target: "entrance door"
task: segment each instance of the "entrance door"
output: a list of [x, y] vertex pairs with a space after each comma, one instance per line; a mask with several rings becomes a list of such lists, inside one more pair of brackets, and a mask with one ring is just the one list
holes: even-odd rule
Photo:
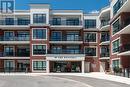
[[8, 60], [4, 61], [4, 68], [6, 72], [11, 72], [15, 70], [15, 62], [12, 60]]

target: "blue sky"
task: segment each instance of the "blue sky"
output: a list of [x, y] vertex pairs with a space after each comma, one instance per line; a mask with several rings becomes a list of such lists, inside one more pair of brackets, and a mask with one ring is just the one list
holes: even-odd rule
[[51, 5], [51, 8], [56, 9], [81, 9], [85, 11], [83, 12], [89, 12], [99, 10], [103, 7], [109, 5], [109, 0], [15, 0], [16, 2], [16, 9], [28, 9], [29, 8], [28, 4], [31, 3], [47, 3]]

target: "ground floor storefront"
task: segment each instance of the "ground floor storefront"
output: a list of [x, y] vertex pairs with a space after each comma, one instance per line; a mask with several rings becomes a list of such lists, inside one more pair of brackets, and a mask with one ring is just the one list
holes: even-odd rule
[[80, 61], [50, 61], [50, 72], [82, 72], [83, 71], [82, 68], [82, 62]]

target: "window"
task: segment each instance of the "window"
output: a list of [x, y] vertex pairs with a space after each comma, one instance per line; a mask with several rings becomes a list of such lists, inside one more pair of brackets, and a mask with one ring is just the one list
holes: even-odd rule
[[85, 47], [85, 52], [86, 56], [96, 56], [96, 47]]
[[33, 61], [33, 70], [46, 70], [46, 61]]
[[7, 56], [14, 56], [14, 47], [10, 46], [5, 46], [4, 49], [4, 55]]
[[14, 32], [9, 31], [5, 31], [4, 34], [4, 40], [7, 41], [13, 41], [14, 39]]
[[29, 32], [18, 32], [17, 35], [17, 40], [24, 41], [28, 41], [30, 36]]
[[119, 31], [121, 30], [120, 22], [119, 19], [117, 21], [113, 23], [113, 35]]
[[35, 24], [36, 22], [36, 24], [40, 23], [45, 24], [46, 22], [46, 14], [33, 14], [33, 23]]
[[5, 18], [5, 24], [8, 25], [14, 25], [15, 23], [14, 22], [14, 18]]
[[79, 45], [76, 45], [72, 46], [67, 46], [65, 52], [65, 53], [70, 54], [80, 54], [81, 52], [80, 50], [80, 46]]
[[122, 6], [127, 0], [118, 0], [113, 7], [113, 15], [115, 15]]
[[46, 45], [33, 45], [33, 55], [45, 55], [46, 53]]
[[119, 46], [120, 42], [119, 44], [119, 39], [115, 41], [112, 43], [113, 49], [112, 47], [113, 53], [118, 52], [119, 52]]
[[47, 37], [46, 38], [47, 34], [46, 36], [47, 30], [45, 29], [33, 29], [33, 39], [46, 39]]
[[87, 42], [96, 42], [96, 33], [85, 33], [84, 36], [84, 41]]
[[119, 67], [120, 63], [119, 59], [117, 60], [113, 60], [112, 62], [112, 66], [113, 68], [118, 67]]
[[85, 28], [88, 28], [86, 29], [91, 28], [96, 28], [96, 19], [86, 19], [85, 22]]
[[79, 25], [79, 18], [68, 18], [66, 21], [66, 25]]
[[108, 32], [106, 32], [108, 33], [104, 32], [102, 33], [101, 34], [101, 42], [108, 41], [110, 40], [110, 36]]
[[17, 24], [20, 25], [26, 25], [30, 24], [30, 20], [25, 18], [18, 18], [17, 21], [18, 19], [17, 23], [18, 22]]
[[80, 38], [79, 33], [80, 32], [67, 32], [67, 41], [79, 41], [80, 40], [79, 36]]
[[56, 41], [61, 41], [62, 39], [62, 33], [58, 31], [54, 31], [53, 33], [52, 31], [52, 35], [51, 40]]
[[61, 25], [61, 18], [53, 18], [52, 21], [52, 25]]
[[109, 57], [109, 47], [107, 46], [102, 46], [101, 49], [101, 57]]

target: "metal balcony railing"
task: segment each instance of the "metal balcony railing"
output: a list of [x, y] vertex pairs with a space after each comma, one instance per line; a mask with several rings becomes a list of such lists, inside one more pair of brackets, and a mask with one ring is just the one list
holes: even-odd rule
[[0, 52], [0, 57], [29, 57], [30, 56], [30, 52], [26, 51], [28, 52], [24, 51], [26, 52]]
[[50, 20], [50, 24], [52, 25], [56, 25], [56, 26], [60, 25], [73, 26], [78, 26], [82, 25], [82, 21], [80, 20], [64, 20], [58, 21]]
[[30, 24], [30, 20], [0, 20], [0, 25], [29, 25]]
[[124, 4], [126, 1], [129, 1], [127, 0], [118, 0], [117, 2], [113, 7], [113, 14], [115, 15], [118, 11]]
[[51, 37], [50, 41], [82, 41], [82, 38], [80, 36], [76, 37], [72, 37], [74, 38], [70, 37], [64, 36], [66, 37]]
[[101, 38], [101, 42], [110, 41], [110, 37], [108, 36], [104, 36], [106, 37], [102, 36]]
[[48, 54], [83, 54], [83, 51], [79, 50], [70, 50], [66, 49], [63, 49], [59, 50], [48, 50]]
[[15, 36], [11, 37], [1, 36], [0, 39], [0, 41], [29, 41], [30, 37], [28, 36]]
[[109, 52], [103, 52], [105, 53], [102, 53], [101, 52], [100, 57], [109, 57], [110, 56]]
[[123, 52], [130, 51], [130, 44], [127, 44], [120, 46], [120, 53]]

